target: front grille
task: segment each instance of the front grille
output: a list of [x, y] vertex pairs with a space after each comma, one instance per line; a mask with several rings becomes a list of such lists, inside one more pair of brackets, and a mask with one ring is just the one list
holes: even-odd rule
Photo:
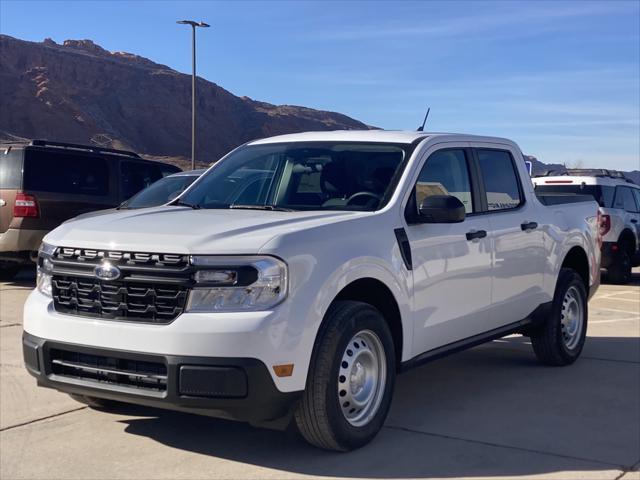
[[57, 376], [69, 378], [86, 382], [116, 386], [132, 389], [160, 393], [167, 392], [167, 367], [164, 363], [134, 360], [55, 349], [51, 349], [49, 355], [51, 373]]
[[85, 249], [64, 247], [60, 247], [55, 251], [54, 258], [67, 261], [83, 263], [91, 263], [96, 264], [103, 260], [109, 260], [113, 263], [121, 263], [127, 265], [138, 265], [145, 266], [149, 268], [165, 268], [170, 267], [174, 270], [184, 268], [188, 266], [188, 255], [151, 253], [145, 252], [130, 252], [90, 249]]
[[[52, 291], [55, 311], [67, 314], [106, 319], [154, 323], [168, 323], [184, 312], [190, 288], [193, 284], [192, 276], [193, 268], [189, 263], [188, 255], [115, 251], [58, 247], [50, 259], [53, 266]], [[119, 274], [115, 280], [97, 279], [94, 269], [106, 262], [118, 268]]]
[[96, 279], [54, 275], [52, 282], [54, 306], [56, 311], [67, 314], [87, 316], [118, 320], [143, 321], [155, 323], [167, 323], [179, 316], [184, 310], [189, 290], [185, 286], [148, 283], [137, 283], [129, 284], [119, 281], [103, 282]]

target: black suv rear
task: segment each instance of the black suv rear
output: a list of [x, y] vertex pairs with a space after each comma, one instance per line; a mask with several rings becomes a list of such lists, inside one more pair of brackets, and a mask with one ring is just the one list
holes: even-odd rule
[[39, 140], [26, 143], [12, 143], [0, 144], [0, 279], [11, 279], [21, 266], [34, 258], [44, 235], [68, 219], [87, 212], [115, 207], [155, 181], [167, 175], [180, 171], [178, 167], [171, 165], [143, 159], [134, 152], [89, 146]]

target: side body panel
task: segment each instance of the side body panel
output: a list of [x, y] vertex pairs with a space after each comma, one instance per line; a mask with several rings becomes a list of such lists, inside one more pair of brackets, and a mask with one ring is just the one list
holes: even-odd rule
[[[627, 231], [631, 233], [635, 240], [636, 251], [640, 250], [640, 205], [637, 201], [638, 196], [634, 191], [640, 191], [637, 187], [625, 183], [616, 187], [616, 192], [612, 208], [602, 209], [603, 213], [610, 215], [611, 221], [611, 229], [604, 238], [604, 242], [618, 242], [622, 236], [623, 232]], [[630, 209], [629, 207], [631, 197], [633, 197], [633, 203]], [[623, 188], [626, 194], [623, 194]]]
[[[520, 185], [521, 205], [514, 208], [487, 211], [483, 215], [488, 221], [491, 234], [492, 266], [491, 283], [492, 287], [489, 330], [524, 319], [541, 304], [550, 300], [544, 289], [544, 275], [546, 259], [542, 231], [539, 226], [539, 217], [545, 213], [533, 199], [533, 187], [526, 170], [526, 166], [519, 150], [511, 145], [496, 143], [488, 143], [472, 142], [472, 148], [508, 151], [512, 157]], [[532, 228], [524, 229], [523, 225], [531, 225]]]
[[[467, 240], [466, 233], [490, 229], [487, 218], [481, 215], [468, 215], [462, 223], [442, 224], [409, 224], [403, 219], [413, 257], [413, 277], [412, 322], [414, 331], [413, 352], [414, 356], [460, 339], [481, 333], [487, 330], [489, 318], [488, 313], [491, 300], [491, 241], [489, 237]], [[434, 153], [444, 149], [464, 150], [469, 146], [466, 142], [449, 142], [426, 147], [414, 163], [411, 173], [404, 185], [404, 195], [400, 210], [402, 214], [424, 165]], [[467, 158], [468, 168], [471, 159]]]

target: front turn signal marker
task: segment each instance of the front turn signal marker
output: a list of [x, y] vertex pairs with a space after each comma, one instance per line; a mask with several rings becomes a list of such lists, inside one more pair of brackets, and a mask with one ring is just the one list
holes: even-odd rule
[[274, 365], [273, 368], [274, 371], [277, 377], [288, 377], [292, 375], [294, 367], [294, 364], [284, 364], [282, 365]]

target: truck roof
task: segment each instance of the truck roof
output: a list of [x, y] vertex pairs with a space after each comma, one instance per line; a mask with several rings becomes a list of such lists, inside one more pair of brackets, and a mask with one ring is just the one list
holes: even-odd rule
[[374, 129], [370, 130], [352, 130], [318, 131], [282, 135], [256, 140], [248, 143], [254, 145], [278, 143], [293, 142], [310, 142], [333, 141], [385, 143], [410, 144], [420, 139], [436, 137], [442, 137], [443, 140], [456, 141], [475, 141], [513, 144], [513, 142], [503, 138], [479, 136], [455, 133], [439, 133], [415, 131], [403, 131], [381, 130]]

